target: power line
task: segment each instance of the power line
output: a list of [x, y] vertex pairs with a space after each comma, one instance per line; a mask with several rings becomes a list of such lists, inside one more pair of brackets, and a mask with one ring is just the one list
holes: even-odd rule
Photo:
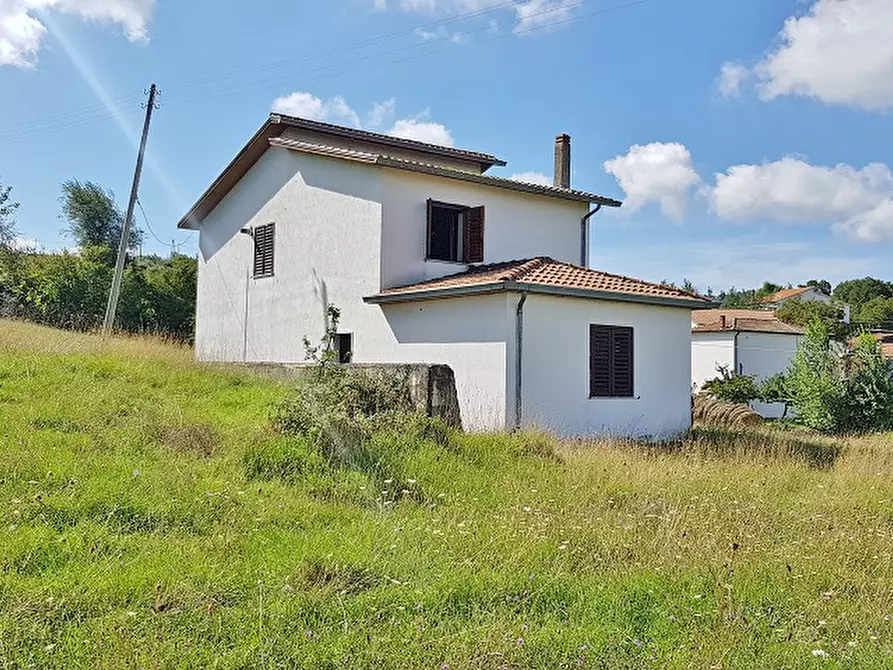
[[[335, 68], [335, 72], [326, 73], [309, 79], [302, 77], [302, 83], [337, 77], [378, 68], [383, 66], [399, 64], [451, 52], [471, 46], [476, 46], [525, 34], [545, 30], [577, 21], [645, 4], [654, 0], [635, 0], [623, 4], [561, 19], [533, 25], [527, 28], [499, 34], [489, 38], [466, 43], [454, 44], [447, 48], [382, 62], [371, 63], [358, 67], [337, 71], [339, 67], [349, 65], [355, 61], [346, 61], [321, 66], [306, 70], [301, 74], [320, 72]], [[293, 80], [295, 74], [285, 74], [257, 81], [218, 88], [210, 94], [195, 92], [179, 98], [175, 96], [167, 102], [183, 104], [214, 99], [236, 93], [248, 93], [267, 89], [281, 82]], [[405, 46], [372, 55], [367, 59], [375, 59], [399, 52], [427, 47], [434, 44], [452, 41], [452, 36], [446, 35], [424, 42]], [[556, 7], [530, 14], [527, 18], [533, 18], [543, 15], [556, 12]], [[466, 33], [472, 34], [490, 30], [489, 25]], [[587, 3], [592, 0], [582, 0]]]
[[189, 234], [183, 241], [179, 243], [175, 242], [171, 243], [164, 242], [155, 232], [150, 223], [144, 208], [141, 202], [141, 200], [137, 199], [137, 204], [141, 212], [147, 228], [154, 239], [161, 245], [172, 250], [176, 253], [176, 250], [181, 246], [189, 242], [194, 234], [194, 231]]
[[[565, 18], [560, 20], [546, 22], [474, 42], [455, 44], [448, 48], [382, 62], [371, 63], [360, 67], [337, 71], [341, 67], [351, 65], [355, 60], [328, 64], [306, 70], [304, 74], [336, 69], [333, 72], [302, 80], [308, 82], [331, 78], [451, 52], [458, 49], [487, 43], [533, 32], [545, 30], [579, 20], [641, 5], [653, 0], [636, 0], [627, 3]], [[512, 1], [495, 6], [458, 15], [409, 30], [397, 32], [366, 40], [334, 50], [231, 72], [191, 82], [176, 82], [167, 89], [181, 89], [185, 87], [205, 85], [244, 74], [248, 74], [299, 62], [315, 59], [389, 41], [399, 37], [438, 27], [513, 6]], [[0, 134], [0, 141], [9, 142], [37, 138], [64, 130], [70, 130], [113, 118], [115, 113], [102, 110], [100, 104], [67, 114], [42, 119], [42, 123], [60, 118], [59, 123], [22, 133]], [[284, 81], [293, 79], [298, 73], [292, 73], [215, 89], [210, 95], [195, 91], [169, 101], [181, 104], [191, 104], [221, 97], [237, 92], [250, 92], [263, 90]], [[428, 40], [369, 55], [366, 60], [377, 59], [400, 52], [424, 48], [440, 43], [453, 41], [454, 36], [448, 34]], [[561, 11], [562, 7], [551, 7], [524, 17], [530, 19]], [[464, 32], [463, 36], [492, 30], [492, 25]], [[126, 94], [114, 99], [123, 101], [133, 98], [135, 94]], [[20, 124], [3, 129], [9, 131], [28, 124]], [[580, 0], [582, 4], [593, 0]], [[136, 111], [135, 108], [124, 113]]]

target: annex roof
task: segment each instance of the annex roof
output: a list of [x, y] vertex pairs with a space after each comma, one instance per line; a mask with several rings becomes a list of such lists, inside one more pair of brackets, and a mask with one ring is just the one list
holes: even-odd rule
[[693, 326], [692, 333], [743, 332], [800, 335], [804, 334], [804, 328], [786, 323], [777, 318], [773, 310], [722, 309], [694, 310], [692, 316]]
[[655, 284], [624, 276], [607, 273], [553, 260], [547, 257], [535, 258], [475, 266], [463, 272], [419, 283], [383, 290], [379, 294], [365, 298], [367, 302], [381, 304], [485, 294], [506, 291], [538, 293], [554, 295], [694, 308], [713, 304], [709, 299], [668, 286]]

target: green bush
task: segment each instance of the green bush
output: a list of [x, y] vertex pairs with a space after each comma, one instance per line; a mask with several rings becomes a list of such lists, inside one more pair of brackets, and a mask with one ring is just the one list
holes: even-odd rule
[[274, 409], [272, 420], [274, 427], [283, 435], [304, 438], [317, 452], [329, 468], [362, 472], [377, 480], [403, 480], [404, 464], [408, 455], [429, 444], [439, 448], [452, 445], [451, 431], [441, 420], [428, 417], [415, 410], [410, 397], [407, 373], [365, 370], [335, 365], [320, 365], [308, 373], [297, 385], [294, 391]]
[[704, 383], [704, 390], [720, 400], [731, 403], [746, 404], [760, 398], [760, 391], [754, 377], [730, 372], [728, 366], [718, 366], [720, 376]]
[[849, 352], [833, 341], [825, 324], [820, 321], [815, 321], [808, 325], [785, 381], [785, 388], [791, 404], [796, 410], [797, 421], [819, 431], [833, 433], [856, 433], [887, 430], [893, 427], [893, 372], [889, 363], [882, 356], [879, 343], [868, 334], [862, 334]]

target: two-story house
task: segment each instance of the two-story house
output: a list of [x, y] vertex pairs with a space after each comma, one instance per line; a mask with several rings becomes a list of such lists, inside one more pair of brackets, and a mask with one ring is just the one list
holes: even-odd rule
[[566, 435], [608, 434], [666, 436], [690, 426], [690, 310], [705, 306], [706, 299], [671, 288], [587, 269], [588, 220], [600, 207], [620, 207], [618, 201], [570, 188], [570, 139], [563, 135], [556, 139], [556, 186], [529, 184], [485, 174], [492, 166], [506, 164], [494, 156], [273, 114], [180, 222], [179, 227], [200, 231], [200, 245], [195, 347], [198, 359], [208, 361], [303, 362], [303, 336], [317, 339], [324, 333], [326, 305], [333, 304], [342, 309], [338, 346], [343, 360], [358, 363], [438, 363], [453, 368], [464, 428], [479, 431], [535, 426]]

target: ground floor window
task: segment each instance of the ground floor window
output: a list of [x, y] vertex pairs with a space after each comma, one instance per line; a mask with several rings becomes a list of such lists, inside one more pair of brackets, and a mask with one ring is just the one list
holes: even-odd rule
[[348, 333], [341, 334], [337, 334], [335, 338], [335, 345], [338, 357], [338, 362], [341, 364], [346, 364], [351, 362], [352, 356], [352, 334]]
[[590, 326], [590, 398], [617, 397], [634, 397], [633, 328], [624, 326], [594, 325]]

